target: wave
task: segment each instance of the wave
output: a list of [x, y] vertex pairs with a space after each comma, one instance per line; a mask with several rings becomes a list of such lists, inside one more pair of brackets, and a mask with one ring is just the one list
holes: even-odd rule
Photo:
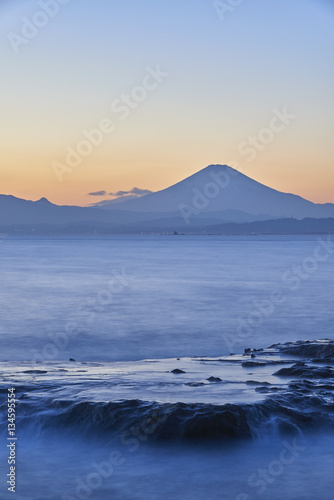
[[39, 410], [37, 401], [34, 406], [28, 401], [20, 403], [20, 430], [26, 426], [40, 432], [56, 434], [68, 431], [71, 435], [94, 436], [101, 436], [105, 439], [118, 437], [126, 434], [136, 436], [140, 434], [145, 441], [183, 440], [188, 441], [222, 441], [240, 439], [254, 439], [270, 434], [282, 435], [303, 433], [313, 429], [322, 428], [334, 429], [334, 400], [329, 401], [328, 395], [333, 393], [333, 386], [320, 386], [318, 396], [314, 392], [314, 387], [310, 388], [308, 383], [301, 382], [290, 387], [291, 392], [285, 395], [271, 396], [262, 402], [249, 405], [225, 404], [226, 405], [177, 403], [171, 404], [161, 404], [136, 400], [101, 403], [88, 401], [76, 403], [68, 401], [52, 401], [45, 409]]
[[[23, 394], [19, 399], [17, 415], [19, 429], [24, 433], [26, 428], [32, 436], [37, 432], [58, 435], [68, 432], [72, 435], [89, 437], [102, 436], [104, 440], [136, 437], [146, 442], [171, 440], [186, 441], [228, 441], [242, 439], [254, 439], [269, 435], [301, 434], [318, 428], [334, 431], [334, 370], [326, 364], [334, 358], [333, 342], [325, 340], [312, 342], [298, 342], [272, 346], [266, 350], [246, 350], [243, 356], [249, 356], [252, 363], [257, 356], [258, 365], [251, 364], [255, 370], [264, 363], [276, 365], [278, 360], [268, 360], [268, 354], [273, 355], [273, 351], [296, 356], [315, 358], [324, 362], [325, 366], [314, 366], [312, 362], [297, 362], [290, 360], [290, 367], [282, 368], [273, 374], [284, 379], [284, 384], [276, 386], [265, 381], [259, 382], [248, 380], [246, 384], [254, 386], [254, 390], [262, 394], [264, 399], [250, 404], [174, 403], [162, 403], [132, 399], [106, 402], [62, 400], [54, 399], [49, 395], [41, 397], [32, 392], [24, 393], [28, 386], [16, 387]], [[6, 417], [5, 412], [1, 411], [1, 419]], [[239, 358], [240, 366], [244, 365], [244, 361]]]

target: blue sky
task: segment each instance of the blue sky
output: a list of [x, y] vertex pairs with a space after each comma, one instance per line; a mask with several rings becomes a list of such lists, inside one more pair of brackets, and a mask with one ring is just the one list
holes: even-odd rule
[[[4, 142], [2, 153], [3, 191], [27, 198], [47, 196], [54, 202], [88, 203], [87, 192], [128, 190], [135, 186], [156, 190], [178, 181], [211, 163], [239, 163], [246, 174], [279, 189], [296, 193], [316, 201], [333, 201], [333, 91], [334, 3], [324, 0], [243, 0], [220, 20], [212, 1], [202, 0], [156, 1], [70, 0], [66, 5], [58, 5], [59, 10], [32, 39], [13, 50], [10, 33], [21, 34], [25, 18], [31, 21], [42, 3], [34, 1], [5, 0], [0, 3], [2, 76], [0, 84], [2, 107], [2, 126]], [[159, 66], [169, 75], [126, 120], [116, 126], [112, 136], [105, 137], [102, 144], [73, 171], [64, 175], [63, 182], [57, 179], [51, 166], [54, 161], [64, 162], [66, 146], [76, 147], [84, 129], [93, 129], [103, 117], [111, 117], [110, 105], [116, 99], [141, 84], [147, 68]], [[267, 126], [275, 109], [287, 108], [296, 118], [249, 162], [238, 150], [240, 144]]]

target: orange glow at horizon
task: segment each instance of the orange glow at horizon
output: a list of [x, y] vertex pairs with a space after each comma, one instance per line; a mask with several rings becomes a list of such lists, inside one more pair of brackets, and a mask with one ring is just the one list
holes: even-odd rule
[[[45, 164], [41, 165], [34, 163], [34, 168], [18, 166], [9, 173], [2, 174], [1, 193], [35, 201], [43, 197], [58, 205], [73, 205], [86, 206], [107, 199], [113, 199], [111, 195], [93, 196], [87, 194], [93, 192], [104, 191], [108, 193], [120, 191], [128, 191], [135, 187], [156, 191], [164, 189], [180, 181], [213, 163], [229, 164], [230, 162], [211, 157], [210, 161], [200, 160], [196, 154], [196, 158], [186, 158], [179, 162], [176, 158], [164, 159], [163, 163], [158, 166], [158, 158], [145, 161], [143, 165], [118, 161], [119, 169], [110, 169], [108, 163], [101, 167], [98, 178], [91, 177], [91, 168], [83, 164], [71, 173], [65, 174], [62, 182], [58, 182], [49, 165], [45, 169]], [[299, 169], [294, 165], [290, 166], [286, 164], [284, 169], [275, 164], [270, 167], [258, 161], [255, 165], [244, 163], [240, 166], [240, 171], [246, 175], [276, 190], [296, 194], [315, 203], [334, 203], [334, 172], [328, 164], [326, 177], [316, 175], [316, 171], [311, 164], [308, 168]]]
[[[156, 191], [169, 187], [211, 164], [239, 164], [246, 175], [274, 189], [299, 195], [315, 203], [334, 203], [333, 83], [334, 9], [328, 8], [327, 2], [295, 0], [244, 2], [229, 15], [227, 23], [220, 19], [211, 2], [177, 1], [177, 11], [173, 2], [132, 2], [131, 10], [125, 2], [67, 2], [58, 17], [53, 19], [16, 53], [6, 37], [7, 33], [20, 29], [22, 17], [31, 15], [34, 4], [31, 0], [4, 3], [0, 24], [5, 42], [0, 45], [2, 76], [0, 81], [1, 119], [0, 192], [26, 199], [48, 198], [52, 203], [87, 206], [104, 199], [87, 194], [98, 191], [115, 192], [135, 187]], [[113, 131], [106, 132], [74, 168], [66, 164], [67, 150], [74, 150], [106, 120], [112, 121]], [[248, 159], [243, 146], [256, 141], [255, 159]], [[66, 166], [60, 183], [53, 169], [54, 161]], [[275, 119], [278, 113], [283, 116], [279, 123]]]

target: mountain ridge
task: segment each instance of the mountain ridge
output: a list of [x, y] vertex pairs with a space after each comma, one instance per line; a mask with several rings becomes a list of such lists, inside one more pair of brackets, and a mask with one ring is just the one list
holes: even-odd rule
[[316, 219], [334, 217], [334, 203], [317, 204], [291, 193], [284, 193], [260, 183], [227, 165], [209, 165], [209, 166], [169, 187], [162, 190], [116, 204], [109, 208], [92, 206], [86, 207], [54, 204], [44, 197], [36, 201], [26, 200], [10, 195], [0, 195], [0, 226], [46, 224], [54, 225], [69, 224], [96, 223], [137, 226], [142, 230], [155, 226], [158, 220], [162, 224], [161, 230], [175, 226], [175, 231], [184, 226], [197, 227], [209, 226], [225, 223], [247, 223], [272, 219], [291, 218], [297, 219], [312, 218]]
[[[274, 217], [294, 217], [299, 218], [308, 217], [328, 217], [334, 214], [334, 204], [316, 204], [297, 195], [290, 193], [284, 193], [265, 185], [226, 165], [209, 165], [209, 166], [173, 185], [157, 192], [149, 194], [138, 199], [122, 202], [122, 210], [149, 211], [169, 212], [177, 210], [182, 211], [183, 206], [192, 208], [195, 216], [197, 211], [204, 212], [209, 211], [213, 212], [226, 209], [236, 209], [253, 215], [264, 213]], [[215, 191], [209, 192], [215, 184]]]

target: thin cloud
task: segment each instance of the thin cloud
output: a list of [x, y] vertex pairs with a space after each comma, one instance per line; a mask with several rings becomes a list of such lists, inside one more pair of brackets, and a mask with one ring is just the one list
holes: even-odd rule
[[152, 193], [151, 190], [134, 187], [130, 190], [126, 191], [127, 190], [120, 190], [116, 192], [112, 192], [108, 193], [107, 191], [103, 190], [88, 193], [89, 196], [103, 197], [110, 196], [114, 199], [110, 200], [108, 199], [104, 200], [97, 202], [91, 203], [92, 206], [102, 206], [107, 205], [111, 203], [111, 201], [122, 200], [120, 199], [128, 200], [138, 198], [146, 195]]
[[127, 191], [120, 191], [113, 193], [114, 192], [109, 193], [110, 196], [119, 197], [131, 195], [142, 196], [152, 193], [152, 191], [146, 189], [142, 189], [135, 187], [131, 190]]
[[107, 195], [107, 192], [105, 191], [101, 191], [103, 190], [99, 191], [93, 192], [88, 193], [88, 195], [93, 196], [103, 196]]

